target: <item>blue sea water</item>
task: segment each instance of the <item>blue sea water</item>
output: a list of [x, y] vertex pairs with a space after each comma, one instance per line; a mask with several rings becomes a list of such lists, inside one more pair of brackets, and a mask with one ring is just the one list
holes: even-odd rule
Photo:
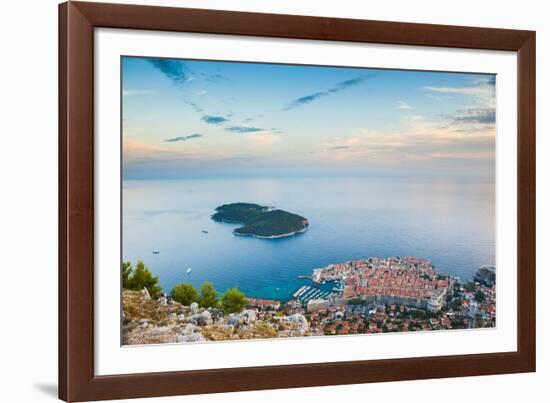
[[[129, 180], [123, 182], [123, 260], [134, 262], [142, 259], [158, 277], [166, 292], [179, 282], [190, 282], [198, 287], [205, 280], [211, 281], [220, 292], [231, 287], [238, 287], [251, 297], [286, 299], [301, 285], [308, 284], [308, 280], [298, 279], [298, 275], [310, 275], [313, 269], [333, 263], [376, 256], [381, 257], [412, 255], [430, 259], [440, 272], [457, 276], [468, 281], [482, 264], [495, 264], [495, 200], [494, 183], [395, 180], [364, 178], [254, 178], [250, 179]], [[214, 222], [209, 218], [217, 206], [234, 202], [250, 202], [277, 207], [307, 217], [310, 223], [308, 231], [292, 237], [277, 239], [261, 239], [232, 235], [234, 225]], [[188, 276], [186, 268], [193, 268]]]

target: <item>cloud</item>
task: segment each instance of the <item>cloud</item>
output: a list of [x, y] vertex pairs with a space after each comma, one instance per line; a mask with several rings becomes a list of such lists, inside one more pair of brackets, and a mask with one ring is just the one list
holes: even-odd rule
[[408, 110], [412, 109], [412, 106], [405, 102], [406, 101], [399, 100], [397, 104], [397, 109]]
[[455, 123], [467, 123], [490, 124], [495, 124], [496, 120], [496, 113], [495, 108], [469, 108], [467, 109], [458, 110], [456, 115], [451, 119]]
[[151, 90], [123, 90], [123, 96], [136, 96], [153, 94], [157, 91]]
[[[181, 60], [150, 58], [148, 60], [153, 66], [157, 68], [171, 80], [172, 80], [174, 84], [182, 84], [194, 80], [198, 77], [202, 78], [206, 81], [213, 82], [218, 82], [225, 79], [221, 74], [210, 74], [202, 72], [195, 72], [188, 68], [186, 64]], [[206, 94], [206, 91], [202, 90], [196, 95], [202, 95]]]
[[182, 61], [176, 60], [160, 59], [147, 59], [152, 65], [158, 69], [175, 84], [182, 84], [190, 79], [190, 72]]
[[197, 103], [184, 98], [183, 101], [184, 103], [188, 105], [197, 113], [201, 113], [204, 111], [202, 107], [198, 104]]
[[375, 74], [370, 74], [343, 81], [328, 89], [308, 95], [298, 98], [283, 108], [283, 110], [287, 111], [312, 102], [320, 98], [332, 95], [358, 85], [362, 83], [368, 79], [373, 77]]
[[[432, 120], [417, 117], [405, 119], [402, 128], [396, 131], [380, 131], [365, 129], [360, 129], [347, 136], [336, 137], [320, 145], [324, 148], [317, 154], [326, 160], [342, 164], [362, 164], [366, 163], [393, 166], [405, 163], [409, 161], [449, 160], [480, 160], [487, 161], [495, 158], [495, 125], [462, 123], [443, 125], [441, 120]], [[345, 152], [333, 152], [338, 150], [345, 150]]]
[[250, 136], [252, 140], [256, 145], [263, 146], [269, 146], [280, 142], [281, 140], [279, 136], [268, 131], [264, 131], [266, 132], [262, 132], [252, 133]]
[[183, 154], [183, 152], [172, 149], [167, 149], [155, 144], [150, 144], [130, 137], [124, 136], [123, 141], [123, 160], [125, 164], [128, 164], [161, 160], [176, 160], [186, 156], [187, 153]]
[[195, 133], [190, 135], [184, 136], [180, 136], [173, 138], [166, 139], [163, 141], [168, 142], [175, 142], [186, 141], [192, 139], [199, 138], [203, 137], [203, 135], [198, 133]]
[[225, 130], [230, 132], [237, 133], [243, 133], [247, 134], [254, 144], [258, 146], [269, 146], [280, 142], [281, 140], [279, 134], [283, 132], [278, 128], [269, 129], [247, 126], [232, 126], [225, 129]]
[[213, 82], [217, 82], [221, 81], [225, 79], [225, 77], [220, 74], [213, 74], [201, 73], [202, 76], [208, 81]]
[[[274, 128], [268, 129], [248, 126], [244, 126], [234, 126], [228, 127], [224, 130], [236, 133], [246, 133], [252, 136], [255, 141], [262, 144], [272, 144], [280, 141], [279, 133], [280, 134], [284, 132], [278, 128]], [[265, 137], [262, 139], [259, 137]]]
[[426, 86], [422, 88], [431, 93], [440, 94], [455, 95], [457, 94], [471, 97], [480, 105], [487, 107], [495, 107], [495, 76], [491, 76], [486, 79], [478, 80], [474, 81], [469, 85], [455, 87], [443, 86]]
[[206, 123], [209, 124], [213, 124], [217, 125], [222, 124], [228, 121], [228, 119], [224, 117], [220, 116], [215, 116], [205, 115], [200, 119], [202, 120]]
[[264, 129], [259, 128], [255, 127], [241, 126], [231, 126], [233, 127], [228, 127], [224, 130], [239, 133], [249, 133], [260, 132], [264, 130]]

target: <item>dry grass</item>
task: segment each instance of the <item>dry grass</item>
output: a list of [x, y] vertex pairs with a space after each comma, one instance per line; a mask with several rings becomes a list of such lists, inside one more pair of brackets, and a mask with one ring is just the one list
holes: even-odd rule
[[159, 322], [167, 320], [167, 311], [161, 310], [156, 302], [152, 300], [147, 301], [142, 299], [139, 291], [123, 290], [123, 310], [125, 317], [125, 323], [138, 321], [144, 319], [153, 322]]

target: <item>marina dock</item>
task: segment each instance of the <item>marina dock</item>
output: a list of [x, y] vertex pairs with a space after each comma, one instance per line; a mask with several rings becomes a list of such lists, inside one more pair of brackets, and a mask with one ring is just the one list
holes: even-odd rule
[[313, 286], [304, 285], [300, 287], [297, 291], [293, 293], [293, 297], [301, 303], [306, 305], [308, 301], [314, 299], [328, 299], [332, 293], [328, 291], [324, 291]]

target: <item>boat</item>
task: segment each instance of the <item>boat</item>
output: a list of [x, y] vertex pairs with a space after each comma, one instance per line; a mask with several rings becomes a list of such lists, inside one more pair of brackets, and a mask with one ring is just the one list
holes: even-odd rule
[[191, 268], [187, 268], [186, 273], [188, 275], [191, 273], [192, 269]]
[[152, 253], [155, 254], [160, 254], [160, 251], [156, 250], [153, 250]]
[[207, 229], [203, 229], [202, 232], [206, 234], [209, 232]]

